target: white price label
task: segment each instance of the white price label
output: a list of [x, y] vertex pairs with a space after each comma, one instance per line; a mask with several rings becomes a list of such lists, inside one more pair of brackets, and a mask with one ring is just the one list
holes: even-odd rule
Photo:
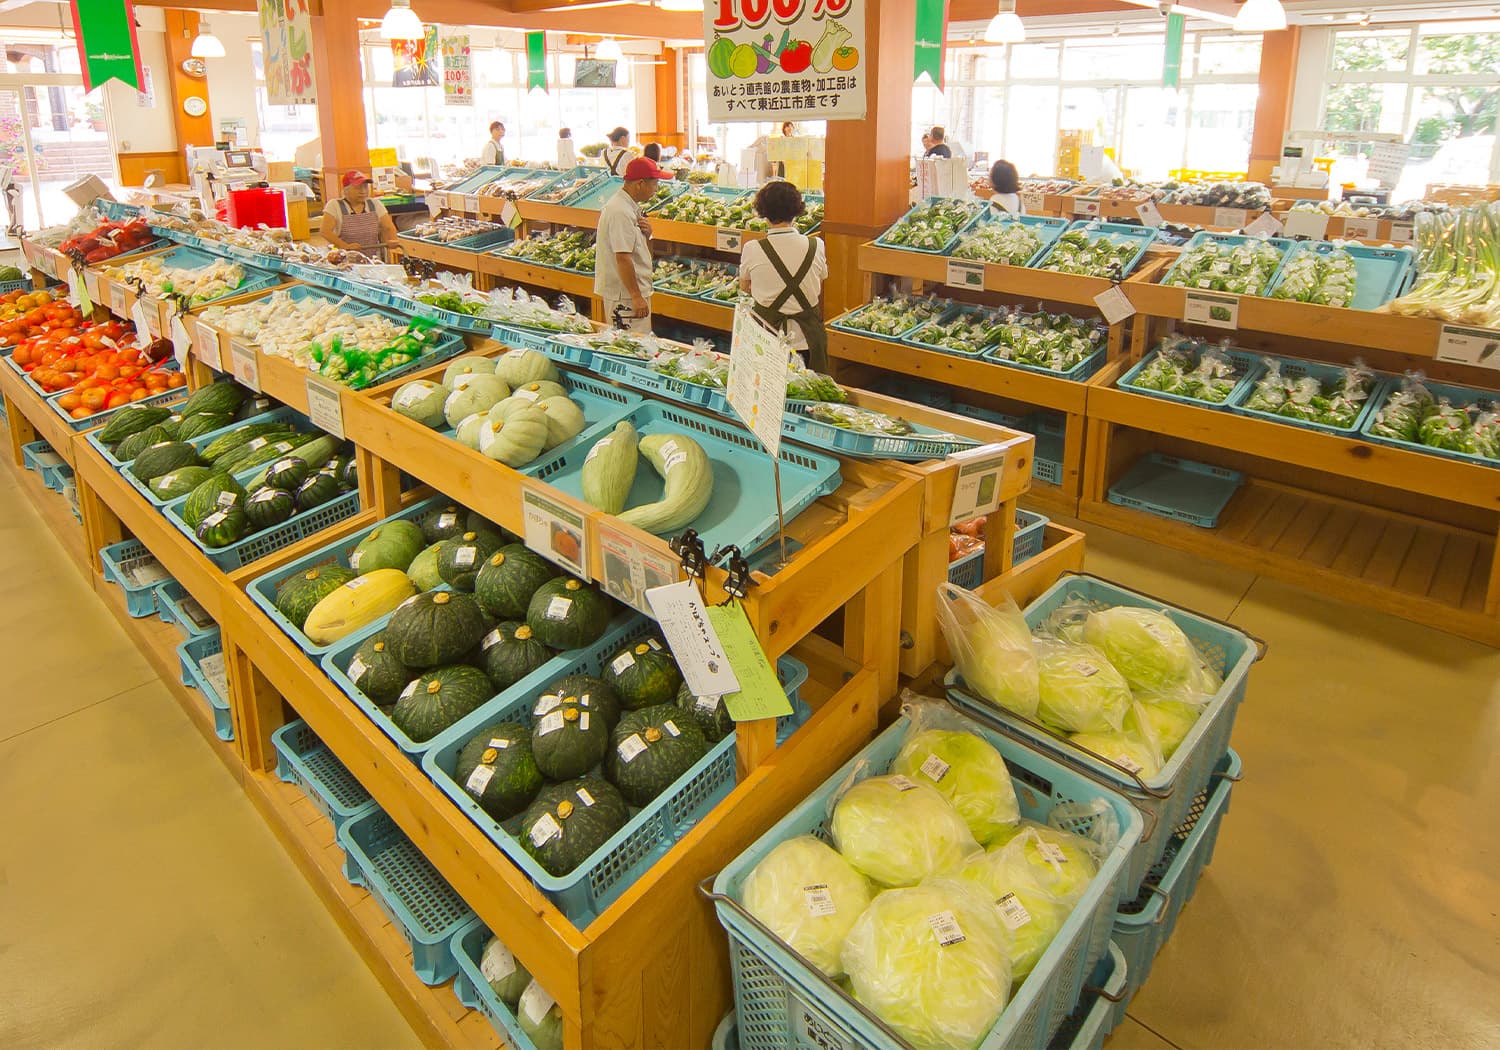
[[260, 382], [257, 351], [254, 347], [237, 339], [230, 340], [231, 372], [235, 379], [257, 393], [263, 392]]
[[1291, 211], [1286, 214], [1282, 224], [1287, 237], [1303, 237], [1316, 240], [1324, 239], [1327, 232], [1329, 217], [1321, 212]]
[[740, 684], [696, 587], [691, 580], [682, 581], [646, 590], [646, 598], [692, 694], [720, 696], [740, 691]]
[[919, 768], [921, 773], [936, 783], [940, 783], [950, 769], [950, 765], [938, 756], [930, 753]]
[[1183, 319], [1188, 322], [1226, 329], [1233, 330], [1238, 329], [1238, 313], [1240, 302], [1239, 296], [1213, 293], [1191, 291], [1186, 293]]
[[1027, 439], [1019, 436], [1011, 440], [951, 454], [946, 459], [960, 464], [950, 514], [950, 525], [992, 513], [998, 508], [1005, 487], [1002, 483], [1005, 470], [1012, 458], [1009, 453], [1010, 445]]
[[1156, 201], [1152, 200], [1137, 205], [1136, 212], [1144, 226], [1157, 228], [1163, 225], [1165, 220]]
[[715, 249], [721, 251], [736, 254], [741, 253], [743, 238], [743, 233], [740, 229], [724, 228], [715, 228]]
[[837, 908], [826, 884], [815, 884], [802, 887], [807, 911], [810, 916], [817, 917], [822, 917], [836, 914]]
[[533, 846], [540, 847], [552, 839], [561, 835], [561, 827], [551, 813], [547, 813], [534, 823], [528, 834]]
[[1377, 220], [1369, 218], [1359, 218], [1345, 218], [1343, 225], [1343, 238], [1350, 239], [1373, 240], [1378, 239], [1378, 232], [1379, 224]]
[[553, 998], [538, 984], [534, 980], [523, 994], [519, 1004], [521, 1013], [527, 1020], [533, 1028], [539, 1027], [542, 1021], [554, 1004]]
[[516, 971], [517, 965], [513, 953], [497, 939], [491, 941], [486, 947], [482, 955], [480, 968], [482, 976], [488, 981], [493, 983], [504, 980]]
[[1445, 325], [1441, 328], [1435, 356], [1440, 361], [1492, 368], [1500, 368], [1500, 330], [1488, 330], [1449, 325]]
[[648, 748], [641, 736], [637, 733], [628, 737], [618, 745], [617, 752], [622, 762], [630, 763]]
[[1252, 235], [1258, 235], [1277, 236], [1283, 232], [1283, 223], [1269, 211], [1264, 211], [1256, 219], [1244, 227], [1244, 233]]
[[[479, 198], [477, 194], [471, 194], [463, 196], [463, 211], [469, 214], [477, 214], [479, 210]], [[452, 198], [450, 196], [450, 203]]]
[[953, 912], [949, 911], [945, 911], [929, 916], [927, 920], [939, 945], [945, 947], [964, 942], [966, 938]]
[[218, 333], [212, 328], [200, 321], [195, 323], [195, 330], [194, 348], [196, 356], [208, 367], [217, 371], [222, 371], [223, 367]]
[[572, 606], [572, 600], [562, 595], [555, 595], [549, 601], [544, 614], [546, 620], [561, 621], [566, 619]]
[[621, 653], [612, 660], [610, 666], [611, 672], [617, 676], [635, 665], [635, 660], [633, 655], [629, 650]]
[[127, 289], [124, 285], [117, 282], [111, 282], [109, 290], [109, 307], [111, 312], [122, 319], [127, 318]]
[[1115, 325], [1134, 315], [1136, 310], [1133, 304], [1120, 286], [1116, 285], [1094, 297], [1095, 302], [1108, 325]]
[[560, 710], [553, 710], [540, 720], [537, 725], [536, 732], [539, 737], [550, 735], [563, 729], [565, 721], [564, 713]]
[[1220, 228], [1237, 230], [1245, 227], [1248, 217], [1247, 209], [1227, 207], [1215, 207], [1213, 225]]
[[1038, 844], [1038, 852], [1043, 859], [1054, 864], [1067, 863], [1067, 857], [1062, 848], [1053, 843], [1043, 841]]
[[1014, 931], [1028, 924], [1031, 920], [1030, 914], [1014, 893], [1008, 893], [996, 900], [996, 905], [1002, 919], [1007, 928]]
[[951, 287], [968, 290], [982, 291], [985, 285], [985, 265], [984, 261], [948, 258], [946, 262], [945, 284]]
[[1396, 244], [1410, 244], [1414, 239], [1414, 225], [1410, 222], [1392, 222], [1390, 230], [1390, 242]]
[[1074, 197], [1072, 203], [1072, 211], [1075, 216], [1099, 217], [1102, 211], [1102, 202], [1096, 198]]
[[1038, 214], [1046, 211], [1046, 194], [1041, 191], [1021, 191], [1019, 195], [1024, 211], [1029, 214]]
[[90, 270], [85, 270], [83, 273], [84, 287], [91, 302], [97, 305], [100, 297], [99, 292], [99, 279], [97, 274]]
[[[473, 566], [478, 554], [477, 548], [471, 545], [466, 545], [454, 551], [454, 563], [459, 568], [468, 568]], [[554, 598], [554, 602], [560, 599]]]
[[584, 579], [589, 578], [587, 542], [584, 516], [558, 500], [550, 487], [536, 482], [525, 482], [523, 486], [523, 535], [526, 546], [574, 575]]
[[906, 776], [897, 774], [889, 777], [889, 782], [901, 792], [909, 791], [916, 788], [917, 784]]
[[309, 376], [305, 384], [309, 418], [314, 426], [341, 440], [345, 438], [341, 399], [340, 386], [324, 379]]
[[465, 782], [465, 788], [467, 792], [476, 798], [480, 798], [495, 775], [495, 770], [492, 766], [478, 765], [471, 773]]

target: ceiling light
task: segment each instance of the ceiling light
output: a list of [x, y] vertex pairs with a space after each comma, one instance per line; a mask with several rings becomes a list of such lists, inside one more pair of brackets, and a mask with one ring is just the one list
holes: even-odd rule
[[1287, 26], [1286, 14], [1280, 0], [1246, 0], [1236, 17], [1233, 24], [1234, 30], [1242, 32], [1268, 32], [1285, 30]]
[[193, 58], [222, 58], [226, 56], [226, 51], [221, 41], [213, 34], [208, 21], [200, 21], [198, 29], [198, 33], [191, 43], [190, 53]]
[[595, 57], [600, 60], [611, 61], [619, 61], [623, 59], [623, 53], [617, 41], [611, 37], [605, 37], [595, 49]]
[[665, 11], [678, 12], [700, 12], [704, 9], [702, 0], [660, 0], [660, 8]]
[[987, 42], [1006, 44], [1019, 43], [1025, 41], [1025, 28], [1020, 18], [1015, 12], [1015, 0], [1000, 0], [999, 11], [989, 23], [983, 36]]
[[425, 32], [422, 23], [410, 6], [410, 0], [391, 0], [391, 6], [382, 20], [380, 30], [381, 38], [387, 40], [420, 40], [424, 38]]

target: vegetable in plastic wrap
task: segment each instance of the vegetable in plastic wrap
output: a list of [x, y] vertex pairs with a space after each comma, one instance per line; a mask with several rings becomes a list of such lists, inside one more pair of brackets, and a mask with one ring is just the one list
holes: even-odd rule
[[1500, 416], [1493, 411], [1482, 411], [1473, 422], [1472, 432], [1474, 453], [1491, 459], [1500, 459]]
[[911, 424], [897, 417], [844, 404], [819, 403], [810, 407], [806, 413], [809, 417], [833, 426], [859, 433], [873, 434], [885, 436], [907, 436], [916, 432]]
[[1452, 405], [1448, 398], [1440, 398], [1434, 411], [1421, 421], [1418, 431], [1418, 437], [1421, 443], [1432, 448], [1468, 453], [1474, 453], [1473, 435], [1468, 413], [1465, 409]]
[[854, 924], [841, 953], [856, 998], [917, 1050], [967, 1050], [977, 1045], [996, 1024], [1008, 1001], [1012, 983], [1008, 936], [992, 903], [982, 890], [965, 880], [944, 878], [880, 894]]
[[1134, 706], [1126, 724], [1127, 729], [1142, 728], [1155, 739], [1163, 763], [1170, 759], [1200, 718], [1211, 696], [1180, 689], [1175, 693], [1141, 696], [1141, 702]]
[[956, 869], [965, 857], [979, 848], [966, 823], [949, 801], [931, 784], [888, 774], [860, 780], [841, 795], [833, 809], [830, 828], [837, 849], [854, 868], [884, 887], [911, 886], [929, 877]]
[[1392, 393], [1377, 413], [1369, 432], [1374, 435], [1402, 441], [1418, 442], [1422, 422], [1435, 408], [1435, 402], [1418, 375], [1412, 374], [1405, 378], [1400, 389]]
[[952, 804], [980, 845], [987, 845], [1020, 819], [1019, 806], [1009, 772], [1000, 753], [984, 738], [963, 727], [965, 720], [943, 704], [925, 703], [908, 705], [902, 709], [913, 724], [888, 772], [905, 776], [914, 781], [932, 784]]
[[1028, 718], [1036, 717], [1039, 698], [1039, 677], [1036, 651], [1029, 627], [1016, 604], [1006, 595], [999, 606], [991, 606], [973, 593], [950, 583], [943, 583], [938, 588], [938, 620], [955, 665], [967, 687], [975, 691], [979, 698]]
[[1084, 624], [1084, 640], [1098, 647], [1134, 690], [1149, 692], [1162, 692], [1184, 681], [1193, 669], [1198, 658], [1197, 651], [1182, 629], [1166, 614], [1156, 610], [1122, 605], [1094, 612]]
[[1072, 743], [1125, 769], [1144, 780], [1148, 780], [1160, 773], [1163, 763], [1163, 757], [1150, 722], [1136, 712], [1141, 705], [1137, 704], [1129, 711], [1122, 729], [1104, 732], [1075, 733], [1069, 738]]
[[1326, 253], [1305, 249], [1296, 253], [1288, 262], [1272, 298], [1339, 307], [1347, 307], [1354, 299], [1357, 281], [1355, 261], [1350, 253], [1340, 247]]
[[1087, 644], [1072, 644], [1055, 639], [1038, 638], [1039, 702], [1037, 717], [1042, 723], [1059, 732], [1106, 732], [1120, 726], [1131, 701], [1131, 694], [1125, 679], [1111, 664], [1102, 650]]
[[870, 903], [872, 893], [867, 880], [831, 847], [811, 835], [792, 838], [775, 846], [752, 870], [743, 884], [741, 898], [746, 909], [792, 948], [827, 975], [836, 978], [844, 973], [839, 953], [850, 928]]

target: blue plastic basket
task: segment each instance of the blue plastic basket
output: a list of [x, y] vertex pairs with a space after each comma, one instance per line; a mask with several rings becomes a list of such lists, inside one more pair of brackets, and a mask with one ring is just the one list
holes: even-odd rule
[[[214, 253], [190, 246], [176, 246], [156, 257], [164, 269], [201, 270], [221, 261], [221, 257]], [[222, 299], [272, 287], [280, 282], [279, 274], [240, 264], [245, 276], [240, 285], [211, 300], [193, 301], [194, 310]]]
[[961, 230], [958, 238], [950, 248], [950, 255], [960, 247], [970, 234], [975, 233], [982, 226], [993, 224], [1017, 224], [1026, 226], [1039, 237], [1040, 243], [1036, 251], [1022, 266], [1034, 267], [1056, 239], [1070, 224], [1070, 220], [1043, 216], [1013, 215], [991, 206], [986, 206]]
[[732, 1009], [721, 1021], [714, 1033], [710, 1046], [710, 1050], [739, 1050], [739, 1043], [737, 1025], [737, 1013]]
[[105, 218], [115, 221], [127, 221], [141, 213], [141, 206], [129, 204], [111, 199], [100, 197], [92, 201], [92, 206]]
[[[665, 184], [676, 189], [671, 195], [649, 206], [648, 213], [657, 214], [663, 206], [681, 196], [691, 193], [716, 199], [725, 204], [735, 203], [749, 196], [751, 191], [744, 189], [707, 184], [692, 185], [684, 183], [681, 187], [677, 187], [675, 182]], [[599, 193], [601, 184], [590, 187], [590, 196]], [[610, 196], [615, 187], [610, 185], [611, 192], [599, 198], [600, 204]], [[569, 199], [570, 206], [583, 207], [588, 206]]]
[[71, 392], [66, 390], [47, 395], [46, 402], [71, 430], [81, 431], [99, 427], [110, 421], [115, 414], [127, 408], [145, 405], [160, 405], [167, 404], [182, 397], [184, 392], [179, 389], [169, 389], [135, 402], [112, 409], [94, 413], [81, 419], [74, 419], [59, 405], [59, 399]]
[[[182, 517], [182, 510], [188, 496], [175, 500], [163, 507], [163, 515], [215, 565], [226, 572], [239, 569], [290, 544], [309, 537], [326, 528], [359, 512], [359, 492], [355, 490], [340, 495], [324, 504], [296, 514], [281, 524], [255, 532], [231, 545], [219, 548], [212, 548], [203, 543]], [[243, 484], [264, 467], [257, 467], [238, 473], [237, 477]]]
[[[708, 261], [677, 256], [670, 256], [657, 259], [656, 263], [667, 262], [686, 264], [690, 271], [700, 272], [709, 268], [722, 273], [723, 263], [711, 267]], [[678, 291], [664, 286], [653, 279], [653, 286], [654, 291], [683, 298], [702, 299], [704, 293], [691, 293]], [[738, 276], [738, 265], [728, 264], [731, 272], [722, 276], [726, 278]]]
[[1374, 310], [1401, 294], [1403, 286], [1415, 267], [1415, 256], [1411, 248], [1375, 248], [1352, 242], [1334, 244], [1327, 242], [1297, 242], [1287, 256], [1279, 273], [1265, 294], [1272, 297], [1284, 280], [1292, 262], [1300, 254], [1308, 251], [1327, 255], [1341, 248], [1352, 256], [1355, 264], [1356, 280], [1354, 297], [1347, 309]]
[[782, 430], [784, 437], [818, 448], [834, 450], [846, 456], [914, 461], [918, 462], [943, 458], [956, 451], [977, 446], [979, 441], [919, 424], [909, 424], [915, 432], [907, 435], [890, 435], [859, 432], [820, 421], [807, 415], [820, 403], [803, 401], [787, 401]]
[[1240, 294], [1265, 295], [1275, 286], [1287, 259], [1296, 242], [1283, 238], [1262, 238], [1252, 235], [1214, 232], [1201, 229], [1184, 245], [1182, 251], [1160, 283], [1169, 286], [1188, 255], [1203, 244], [1209, 242], [1222, 246], [1233, 247], [1262, 240], [1278, 249], [1279, 261], [1262, 287], [1254, 291]]
[[[1157, 236], [1154, 228], [1103, 222], [1096, 220], [1077, 220], [1069, 227], [1069, 231], [1082, 230], [1089, 234], [1091, 240], [1106, 238], [1112, 241], [1137, 244], [1138, 249], [1121, 268], [1118, 277], [1122, 279], [1133, 271]], [[1045, 253], [1032, 264], [1036, 267], [1044, 269], [1058, 246], [1055, 239]]]
[[1162, 611], [1189, 637], [1203, 662], [1222, 677], [1222, 685], [1177, 749], [1156, 775], [1145, 779], [1080, 748], [1035, 722], [993, 706], [968, 691], [956, 668], [944, 678], [950, 700], [986, 723], [1000, 724], [1031, 747], [1104, 781], [1133, 802], [1149, 822], [1131, 858], [1124, 893], [1133, 899], [1151, 867], [1164, 855], [1174, 830], [1188, 819], [1194, 799], [1209, 781], [1227, 749], [1237, 712], [1244, 698], [1249, 671], [1264, 649], [1259, 640], [1225, 623], [1168, 604], [1089, 575], [1066, 575], [1025, 609], [1026, 622], [1035, 630], [1063, 603], [1086, 602], [1094, 611], [1123, 605]]
[[[625, 416], [642, 436], [657, 433], [688, 433], [702, 448], [713, 468], [713, 493], [705, 510], [690, 524], [709, 549], [735, 544], [748, 556], [775, 536], [778, 524], [774, 500], [741, 498], [743, 494], [774, 492], [773, 465], [758, 440], [740, 425], [655, 401], [635, 406]], [[836, 490], [841, 482], [837, 457], [783, 442], [779, 455], [784, 516], [789, 522], [815, 500]], [[534, 474], [574, 499], [582, 499], [581, 471], [589, 449], [577, 445], [545, 454]], [[625, 505], [635, 507], [659, 500], [662, 482], [652, 470], [638, 471]]]
[[[899, 250], [935, 255], [949, 254], [957, 243], [962, 232], [970, 227], [984, 205], [979, 202], [933, 196], [911, 206], [906, 213], [877, 237], [874, 242], [878, 246]], [[936, 248], [919, 248], [892, 242], [888, 238], [896, 228], [906, 223], [915, 213], [926, 210], [940, 201], [947, 201], [952, 204], [965, 205], [970, 211], [968, 218], [958, 224], [952, 237]]]
[[1233, 470], [1153, 452], [1140, 458], [1108, 491], [1109, 502], [1210, 529], [1217, 526], [1219, 515], [1243, 483], [1243, 475]]
[[1290, 380], [1311, 377], [1323, 384], [1338, 382], [1345, 371], [1344, 367], [1284, 358], [1265, 358], [1250, 381], [1239, 384], [1227, 403], [1232, 412], [1239, 414], [1344, 437], [1355, 437], [1372, 413], [1389, 379], [1378, 375], [1372, 376], [1368, 395], [1351, 424], [1346, 427], [1335, 427], [1318, 422], [1290, 417], [1246, 407], [1245, 403], [1254, 393], [1255, 385], [1266, 373], [1268, 363], [1273, 360], [1279, 363], [1282, 376]]
[[[1049, 520], [1045, 516], [1017, 508], [1016, 515], [1016, 529], [1013, 539], [1012, 564], [1018, 565], [1040, 553], [1043, 547], [1045, 528]], [[977, 589], [983, 583], [984, 547], [980, 548], [950, 563], [948, 573], [949, 582], [969, 590]]]
[[1116, 1021], [1123, 1018], [1130, 999], [1148, 978], [1156, 954], [1171, 936], [1183, 908], [1191, 899], [1204, 869], [1210, 863], [1224, 816], [1228, 811], [1233, 783], [1241, 778], [1241, 761], [1231, 749], [1220, 758], [1214, 778], [1194, 799], [1186, 820], [1173, 831], [1167, 850], [1149, 872], [1145, 883], [1135, 898], [1122, 901], [1115, 918], [1113, 937], [1126, 962], [1129, 983], [1121, 1002], [1113, 1007]]
[[1049, 1045], [1049, 1050], [1102, 1050], [1105, 1038], [1123, 1019], [1123, 1010], [1115, 1001], [1125, 994], [1129, 971], [1125, 958], [1117, 944], [1112, 941], [1106, 954], [1095, 967], [1076, 1009], [1063, 1023]]
[[[1500, 461], [1467, 452], [1431, 447], [1416, 441], [1405, 441], [1376, 434], [1372, 429], [1384, 404], [1403, 387], [1400, 380], [1392, 379], [1383, 391], [1371, 399], [1372, 405], [1360, 428], [1360, 436], [1365, 440], [1409, 451], [1493, 467], [1500, 467]], [[1500, 392], [1487, 391], [1435, 383], [1424, 380], [1423, 385], [1435, 399], [1447, 398], [1454, 406], [1467, 406], [1481, 403], [1500, 409]]]
[[[1221, 402], [1214, 402], [1136, 385], [1136, 379], [1162, 352], [1162, 348], [1158, 347], [1120, 377], [1117, 386], [1135, 393], [1207, 409], [1228, 409], [1236, 398], [1246, 396], [1261, 372], [1261, 364], [1255, 355], [1239, 350], [1222, 347], [1218, 348], [1234, 365], [1239, 378], [1228, 396]], [[1200, 356], [1195, 351], [1193, 358], [1195, 368]]]
[[481, 922], [477, 920], [454, 935], [451, 948], [457, 967], [453, 985], [454, 994], [461, 1004], [483, 1014], [510, 1050], [536, 1050], [535, 1044], [522, 1030], [515, 1014], [493, 991], [481, 970], [481, 961], [485, 947], [492, 935], [490, 930]]
[[372, 798], [367, 791], [304, 721], [298, 720], [285, 724], [271, 735], [277, 758], [276, 771], [279, 779], [297, 786], [319, 812], [333, 824], [336, 830], [370, 804]]
[[445, 983], [458, 971], [451, 946], [454, 933], [474, 920], [474, 913], [385, 812], [373, 805], [346, 821], [337, 831], [337, 839], [346, 852], [345, 873], [351, 883], [367, 889], [408, 942], [413, 952], [413, 969], [424, 983], [433, 986]]
[[[625, 825], [567, 876], [552, 876], [528, 853], [519, 840], [519, 821], [514, 819], [502, 825], [486, 813], [455, 778], [456, 763], [463, 746], [476, 731], [497, 720], [532, 725], [535, 699], [551, 680], [570, 674], [603, 675], [609, 659], [629, 643], [657, 632], [656, 623], [642, 618], [561, 664], [557, 659], [439, 735], [422, 758], [423, 771], [580, 930], [584, 928], [732, 790], [736, 782], [735, 734], [729, 734], [648, 805], [636, 811]], [[790, 735], [811, 713], [798, 694], [808, 675], [806, 667], [788, 656], [777, 661], [777, 673], [793, 706], [793, 714], [778, 720], [778, 741]]]
[[[860, 327], [853, 323], [866, 312], [872, 309], [874, 304], [865, 304], [843, 314], [827, 323], [828, 328], [854, 335], [875, 339], [882, 339], [894, 342], [900, 342], [934, 318], [927, 318], [907, 328], [892, 334], [877, 333]], [[941, 316], [952, 304], [942, 301], [936, 301], [940, 311], [935, 316]]]
[[987, 307], [965, 304], [953, 304], [936, 317], [918, 326], [903, 337], [900, 341], [917, 348], [967, 358], [976, 358], [982, 355], [989, 346], [982, 347], [970, 354], [923, 340], [923, 336], [932, 334], [929, 330], [938, 325], [947, 324], [964, 316], [990, 315], [997, 312]]
[[128, 614], [134, 618], [145, 618], [156, 612], [155, 595], [157, 585], [171, 578], [156, 558], [139, 540], [129, 539], [100, 549], [102, 573], [106, 580], [125, 590]]
[[223, 649], [220, 631], [216, 628], [211, 632], [193, 637], [177, 646], [183, 684], [196, 688], [203, 695], [213, 714], [216, 734], [221, 740], [230, 741], [234, 739], [233, 719], [227, 694], [227, 679], [223, 691], [200, 667], [205, 658], [222, 653]]
[[[714, 883], [715, 908], [729, 936], [740, 1044], [746, 1050], [783, 1050], [790, 1046], [846, 1050], [895, 1050], [908, 1046], [822, 974], [791, 951], [738, 904], [745, 878], [777, 844], [799, 835], [814, 834], [826, 840], [830, 802], [858, 772], [883, 773], [896, 755], [910, 727], [905, 718], [890, 727], [722, 870]], [[1121, 835], [1032, 973], [1016, 988], [994, 1028], [979, 1045], [980, 1050], [1042, 1050], [1078, 1001], [1090, 972], [1106, 952], [1130, 857], [1141, 835], [1142, 817], [1126, 799], [1087, 776], [1025, 746], [986, 725], [975, 723], [971, 729], [998, 748], [1011, 772], [1023, 817], [1044, 822], [1057, 802], [1102, 800], [1115, 815]]]
[[45, 440], [38, 440], [22, 445], [23, 464], [25, 469], [40, 474], [44, 463], [48, 465], [55, 465], [64, 462], [61, 458]]
[[169, 580], [157, 586], [155, 596], [157, 613], [161, 621], [175, 625], [185, 637], [189, 639], [211, 633], [218, 627], [199, 602], [188, 593], [181, 583], [175, 580]]

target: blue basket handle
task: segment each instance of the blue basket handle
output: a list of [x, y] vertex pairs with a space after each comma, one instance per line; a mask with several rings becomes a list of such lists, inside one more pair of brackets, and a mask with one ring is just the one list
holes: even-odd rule
[[1159, 926], [1165, 919], [1171, 900], [1171, 893], [1152, 883], [1143, 882], [1141, 888], [1153, 894], [1162, 898], [1162, 905], [1156, 916], [1152, 921], [1151, 926]]
[[[1268, 643], [1243, 628], [1216, 617], [1169, 602], [1156, 596], [1130, 588], [1126, 588], [1165, 607], [1177, 609], [1247, 637], [1256, 647], [1255, 663], [1264, 658], [1268, 649]], [[1081, 572], [1070, 572], [1063, 575], [1095, 580], [1116, 588], [1120, 585], [1091, 573]]]

